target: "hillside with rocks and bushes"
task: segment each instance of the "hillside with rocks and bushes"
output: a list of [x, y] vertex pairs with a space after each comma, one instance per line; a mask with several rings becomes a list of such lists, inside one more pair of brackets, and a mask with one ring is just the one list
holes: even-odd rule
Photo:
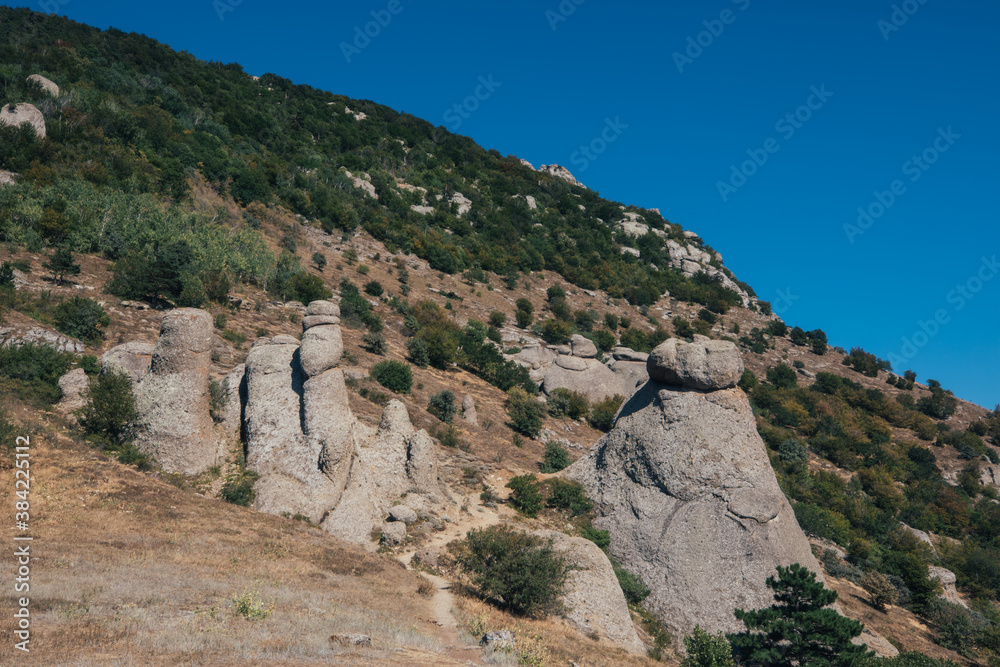
[[[772, 648], [788, 662], [873, 665], [990, 664], [1000, 658], [1000, 411], [972, 405], [912, 371], [779, 319], [702, 239], [651, 210], [605, 200], [556, 164], [534, 167], [392, 109], [178, 53], [148, 38], [0, 7], [0, 309], [4, 507], [15, 508], [14, 438], [31, 436], [31, 532], [44, 547], [33, 556], [31, 655], [0, 647], [3, 659], [95, 661], [298, 664], [325, 658], [343, 664], [759, 664]], [[768, 647], [772, 618], [818, 631]], [[783, 589], [809, 602], [794, 608], [781, 602]]]

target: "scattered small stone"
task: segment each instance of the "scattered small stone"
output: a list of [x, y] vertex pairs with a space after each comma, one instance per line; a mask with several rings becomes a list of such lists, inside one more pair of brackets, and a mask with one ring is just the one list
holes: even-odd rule
[[363, 634], [347, 633], [342, 634], [334, 634], [330, 636], [330, 641], [336, 644], [346, 646], [367, 647], [371, 648], [371, 637]]
[[504, 649], [509, 649], [513, 648], [516, 638], [513, 632], [509, 630], [501, 630], [488, 632], [484, 634], [479, 643], [481, 647], [495, 649], [493, 650]]

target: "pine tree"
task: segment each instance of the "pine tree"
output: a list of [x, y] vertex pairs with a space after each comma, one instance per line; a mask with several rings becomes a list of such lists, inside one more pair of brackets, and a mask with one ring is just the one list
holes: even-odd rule
[[68, 247], [60, 247], [53, 252], [48, 261], [44, 265], [52, 274], [55, 281], [61, 284], [65, 279], [66, 276], [73, 276], [78, 275], [81, 271], [80, 265], [73, 262], [73, 255], [71, 251]]
[[866, 647], [853, 645], [850, 639], [861, 634], [864, 627], [861, 623], [844, 617], [829, 607], [837, 598], [837, 593], [824, 587], [812, 571], [796, 563], [788, 567], [777, 566], [778, 577], [771, 576], [765, 582], [774, 592], [775, 604], [768, 608], [748, 611], [740, 609], [735, 610], [735, 616], [747, 626], [744, 632], [727, 635], [732, 646], [741, 657], [744, 663], [766, 667], [780, 667], [809, 665], [814, 667], [851, 665], [857, 660], [867, 655]]

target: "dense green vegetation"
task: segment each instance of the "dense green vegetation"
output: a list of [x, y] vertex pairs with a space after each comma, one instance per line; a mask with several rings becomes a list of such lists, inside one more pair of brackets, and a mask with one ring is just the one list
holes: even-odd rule
[[[103, 32], [66, 19], [0, 7], [0, 103], [32, 102], [45, 113], [48, 138], [39, 142], [24, 128], [0, 128], [0, 167], [23, 175], [19, 185], [0, 189], [0, 239], [37, 250], [48, 245], [101, 254], [123, 263], [122, 274], [142, 277], [132, 269], [159, 256], [169, 242], [188, 242], [191, 260], [177, 266], [169, 286], [143, 282], [131, 287], [119, 276], [119, 289], [149, 297], [184, 294], [187, 304], [205, 297], [200, 274], [218, 269], [234, 280], [250, 281], [287, 292], [287, 280], [271, 285], [280, 268], [258, 232], [268, 204], [279, 204], [333, 232], [363, 228], [395, 251], [414, 252], [441, 272], [493, 271], [514, 285], [519, 275], [542, 269], [553, 269], [575, 284], [641, 305], [652, 303], [666, 291], [720, 313], [739, 302], [736, 294], [702, 273], [690, 279], [670, 268], [663, 238], [651, 233], [636, 240], [611, 225], [622, 218], [621, 205], [542, 173], [410, 115], [291, 82], [271, 73], [254, 80], [239, 65], [200, 61], [143, 36], [111, 29]], [[212, 188], [248, 207], [245, 219], [236, 225], [218, 213], [191, 214], [187, 205], [192, 177], [203, 178]], [[651, 210], [639, 211], [651, 227], [684, 244], [682, 230]], [[435, 212], [425, 216], [410, 210], [423, 196], [396, 188], [397, 178], [426, 189]], [[25, 80], [36, 72], [51, 77], [64, 93], [58, 104]], [[369, 174], [377, 201], [354, 186], [346, 171]], [[449, 198], [460, 191], [473, 201], [472, 211], [460, 218]], [[529, 209], [523, 195], [535, 196], [539, 210]], [[362, 122], [344, 110], [347, 106], [368, 116]], [[636, 247], [642, 256], [620, 253], [620, 246]]]

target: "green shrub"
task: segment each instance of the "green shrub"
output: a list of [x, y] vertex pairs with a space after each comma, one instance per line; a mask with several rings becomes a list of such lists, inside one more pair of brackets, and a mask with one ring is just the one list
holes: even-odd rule
[[85, 372], [89, 376], [95, 375], [101, 371], [101, 367], [100, 360], [95, 355], [91, 355], [83, 355], [79, 360], [78, 364]]
[[315, 252], [312, 256], [312, 260], [314, 264], [321, 273], [324, 270], [328, 262], [327, 258], [323, 254], [319, 252]]
[[545, 414], [545, 406], [536, 400], [520, 387], [514, 387], [508, 391], [505, 406], [511, 421], [511, 427], [519, 433], [534, 438], [542, 428], [542, 419]]
[[691, 339], [694, 335], [696, 333], [690, 322], [689, 322], [681, 316], [675, 316], [672, 321], [674, 333], [678, 338]]
[[554, 552], [550, 541], [523, 533], [507, 526], [494, 526], [470, 531], [464, 543], [464, 550], [458, 559], [458, 563], [482, 596], [518, 614], [525, 615], [540, 615], [555, 610], [565, 582], [568, 566], [564, 559]]
[[430, 362], [427, 344], [423, 339], [417, 338], [412, 338], [407, 343], [407, 354], [410, 361], [415, 365], [422, 368], [428, 366]]
[[797, 374], [794, 369], [784, 364], [779, 364], [768, 369], [766, 375], [767, 381], [776, 387], [783, 388], [789, 388], [797, 386]]
[[10, 345], [0, 346], [0, 377], [19, 381], [30, 393], [31, 398], [44, 404], [52, 404], [59, 400], [61, 393], [58, 386], [58, 381], [71, 367], [74, 361], [73, 354], [61, 352], [51, 346], [32, 343], [28, 343], [20, 346]]
[[541, 336], [547, 343], [555, 345], [564, 344], [568, 342], [573, 332], [572, 327], [568, 322], [556, 319], [549, 319], [542, 322]]
[[628, 603], [632, 605], [638, 605], [651, 593], [650, 589], [645, 585], [641, 577], [631, 573], [621, 567], [618, 562], [612, 559], [612, 564], [614, 572], [624, 595]]
[[106, 372], [95, 377], [86, 393], [87, 402], [79, 413], [80, 424], [87, 433], [100, 436], [112, 442], [122, 443], [131, 439], [131, 428], [138, 415], [130, 377], [122, 371], [112, 368]]
[[364, 291], [368, 294], [374, 297], [380, 297], [384, 293], [384, 289], [380, 282], [373, 280], [368, 282], [364, 286]]
[[54, 312], [56, 327], [60, 332], [83, 341], [89, 345], [93, 345], [104, 338], [104, 329], [110, 325], [111, 321], [109, 316], [101, 305], [93, 299], [81, 297], [74, 297], [57, 305]]
[[547, 408], [550, 415], [556, 417], [566, 416], [572, 419], [578, 419], [587, 414], [589, 407], [587, 396], [579, 392], [574, 392], [564, 388], [557, 388], [550, 393], [547, 397]]
[[501, 327], [505, 324], [507, 317], [505, 313], [495, 310], [490, 312], [489, 317], [489, 322], [490, 326], [497, 328]]
[[219, 498], [230, 503], [246, 507], [251, 506], [256, 497], [253, 487], [259, 476], [256, 472], [246, 470], [242, 465], [226, 477], [225, 481], [219, 492]]
[[518, 328], [527, 329], [531, 324], [533, 320], [533, 314], [524, 310], [517, 310], [515, 313], [515, 321]]
[[567, 450], [558, 443], [553, 441], [546, 442], [543, 459], [539, 464], [540, 472], [546, 474], [558, 472], [569, 466], [573, 462]]
[[606, 432], [610, 431], [614, 424], [616, 414], [625, 400], [623, 396], [619, 395], [615, 395], [604, 399], [593, 406], [591, 412], [589, 420], [592, 426], [597, 429]]
[[444, 390], [433, 395], [429, 400], [427, 411], [445, 423], [451, 423], [456, 412], [455, 397], [454, 393], [450, 390]]
[[696, 625], [692, 633], [685, 636], [683, 640], [688, 654], [681, 662], [681, 667], [735, 667], [732, 650], [727, 638], [720, 632], [714, 636]]
[[850, 540], [850, 522], [841, 514], [832, 510], [807, 503], [801, 502], [794, 504], [794, 512], [797, 520], [804, 533], [831, 540], [839, 544], [846, 545]]
[[370, 376], [380, 384], [388, 389], [397, 393], [408, 393], [411, 388], [413, 379], [411, 367], [408, 364], [394, 360], [385, 360], [379, 362], [373, 366], [370, 372]]
[[528, 474], [514, 477], [507, 483], [506, 488], [512, 489], [508, 500], [513, 508], [519, 512], [533, 518], [537, 516], [538, 512], [542, 509], [544, 500], [538, 481], [534, 474]]
[[593, 503], [587, 496], [582, 484], [575, 481], [557, 478], [553, 478], [547, 482], [549, 489], [546, 504], [552, 508], [567, 510], [572, 517], [584, 514], [593, 509]]
[[609, 352], [617, 343], [616, 337], [608, 330], [603, 329], [592, 333], [592, 339], [600, 353], [605, 354]]
[[381, 356], [385, 355], [387, 348], [385, 339], [382, 333], [373, 331], [367, 331], [362, 338], [362, 346], [371, 353]]
[[306, 304], [318, 300], [326, 300], [332, 298], [332, 293], [325, 285], [323, 281], [320, 277], [305, 272], [301, 272], [293, 275], [289, 281], [288, 296], [293, 300]]
[[619, 324], [619, 318], [616, 314], [610, 313], [606, 313], [604, 316], [604, 323], [608, 330], [613, 331], [617, 331]]

